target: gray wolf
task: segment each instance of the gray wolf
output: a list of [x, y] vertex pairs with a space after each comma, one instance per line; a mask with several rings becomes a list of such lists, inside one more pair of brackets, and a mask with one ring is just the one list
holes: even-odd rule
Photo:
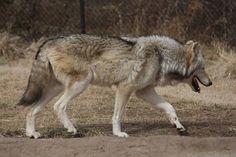
[[26, 90], [17, 105], [30, 106], [32, 110], [27, 114], [26, 123], [26, 136], [37, 138], [41, 136], [35, 129], [35, 115], [53, 98], [63, 91], [63, 94], [55, 104], [54, 109], [65, 128], [70, 132], [75, 134], [77, 130], [68, 118], [66, 111], [67, 104], [75, 97], [82, 93], [90, 84], [104, 86], [115, 86], [116, 93], [114, 109], [114, 113], [112, 119], [112, 130], [114, 135], [121, 137], [128, 137], [127, 133], [121, 131], [121, 121], [125, 106], [131, 94], [134, 93], [138, 97], [156, 106], [164, 111], [173, 125], [182, 132], [186, 130], [180, 122], [172, 105], [164, 100], [155, 92], [154, 87], [157, 86], [174, 85], [180, 83], [188, 83], [194, 92], [200, 92], [199, 82], [206, 86], [210, 86], [212, 83], [204, 69], [205, 66], [199, 43], [193, 41], [189, 41], [184, 44], [168, 37], [158, 36], [153, 36], [133, 38], [123, 37], [103, 37], [87, 35], [72, 35], [68, 36], [64, 36], [46, 41], [39, 48], [34, 61]]

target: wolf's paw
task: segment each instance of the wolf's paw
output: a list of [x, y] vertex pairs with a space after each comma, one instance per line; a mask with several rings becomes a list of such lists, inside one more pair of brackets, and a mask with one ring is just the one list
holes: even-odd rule
[[76, 128], [72, 127], [70, 128], [68, 128], [68, 132], [74, 134], [74, 136], [77, 132]]
[[26, 135], [27, 136], [31, 138], [34, 138], [36, 139], [42, 136], [41, 135], [39, 132], [33, 131], [35, 132], [27, 132]]
[[119, 137], [126, 138], [130, 137], [129, 136], [127, 133], [123, 132], [116, 132], [118, 133], [115, 133], [113, 134]]
[[177, 129], [179, 132], [183, 132], [188, 131], [183, 127], [179, 127], [181, 128], [177, 128]]
[[186, 129], [183, 127], [179, 128], [177, 128], [177, 130], [179, 134], [179, 135], [184, 136], [188, 136], [189, 134], [187, 130], [188, 129]]

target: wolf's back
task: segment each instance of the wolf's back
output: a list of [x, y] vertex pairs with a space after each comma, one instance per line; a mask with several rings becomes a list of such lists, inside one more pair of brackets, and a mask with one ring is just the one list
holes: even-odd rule
[[[31, 69], [27, 87], [22, 97], [17, 104], [18, 105], [29, 106], [34, 104], [39, 101], [43, 94], [45, 88], [50, 80], [51, 76], [51, 66], [46, 56], [42, 57], [45, 59], [43, 59], [37, 56], [35, 59], [35, 60]], [[44, 53], [43, 55], [45, 55]]]

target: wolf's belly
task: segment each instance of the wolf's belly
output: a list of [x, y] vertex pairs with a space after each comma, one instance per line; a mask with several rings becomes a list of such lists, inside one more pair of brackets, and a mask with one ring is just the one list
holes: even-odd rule
[[145, 87], [146, 86], [155, 82], [156, 69], [154, 67], [146, 64], [144, 64], [144, 60], [133, 60], [123, 59], [121, 60], [107, 60], [99, 61], [93, 64], [92, 67], [93, 75], [93, 79], [92, 84], [99, 85], [108, 86], [121, 84], [130, 86], [136, 89]]
[[124, 59], [122, 60], [104, 60], [98, 61], [95, 63], [93, 63], [91, 68], [93, 72], [93, 79], [92, 83], [94, 84], [101, 85], [105, 85], [109, 86], [123, 81], [127, 79], [132, 69], [132, 65], [129, 60]]

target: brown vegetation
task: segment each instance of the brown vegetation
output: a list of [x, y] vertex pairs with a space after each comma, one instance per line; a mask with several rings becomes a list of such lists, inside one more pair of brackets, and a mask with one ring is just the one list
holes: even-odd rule
[[19, 36], [15, 36], [10, 34], [6, 32], [2, 32], [4, 33], [0, 33], [0, 64], [6, 63], [7, 60], [13, 60], [24, 57], [24, 52], [27, 46], [26, 42], [21, 38]]
[[[139, 0], [130, 1], [110, 0], [86, 0], [85, 5], [86, 27], [87, 33], [94, 34], [125, 35], [143, 35], [158, 34], [171, 36], [183, 41], [190, 39], [192, 39], [204, 42], [209, 42], [217, 40], [226, 42], [230, 45], [235, 46], [236, 40], [236, 29], [235, 25], [236, 17], [236, 0], [181, 0]], [[80, 32], [80, 7], [79, 0], [72, 0], [68, 1], [62, 0], [45, 0], [41, 1], [35, 0], [2, 0], [0, 3], [0, 30], [5, 31], [25, 37], [27, 40], [32, 39], [37, 39], [43, 36], [52, 36], [65, 34], [78, 33]]]

